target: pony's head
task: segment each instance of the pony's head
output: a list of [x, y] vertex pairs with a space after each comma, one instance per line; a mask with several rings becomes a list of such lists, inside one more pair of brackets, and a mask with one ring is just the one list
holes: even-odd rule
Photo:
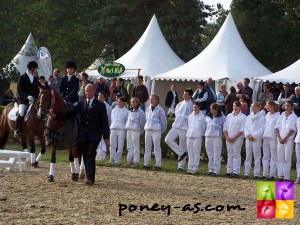
[[46, 119], [47, 117], [47, 115], [51, 107], [52, 99], [51, 91], [52, 93], [53, 91], [50, 87], [46, 81], [45, 84], [40, 90], [40, 93], [38, 99], [39, 97], [39, 105], [38, 109], [37, 116], [39, 119]]

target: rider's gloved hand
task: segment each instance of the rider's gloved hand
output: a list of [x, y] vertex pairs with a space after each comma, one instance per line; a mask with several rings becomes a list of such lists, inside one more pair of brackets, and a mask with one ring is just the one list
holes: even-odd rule
[[27, 99], [29, 100], [30, 104], [34, 102], [35, 98], [32, 96], [28, 96]]

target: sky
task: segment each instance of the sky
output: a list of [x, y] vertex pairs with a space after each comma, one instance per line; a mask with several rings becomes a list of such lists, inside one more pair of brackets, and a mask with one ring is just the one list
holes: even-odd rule
[[229, 9], [230, 5], [232, 0], [202, 0], [205, 4], [210, 5], [215, 5], [216, 7], [217, 3], [221, 3], [226, 10]]

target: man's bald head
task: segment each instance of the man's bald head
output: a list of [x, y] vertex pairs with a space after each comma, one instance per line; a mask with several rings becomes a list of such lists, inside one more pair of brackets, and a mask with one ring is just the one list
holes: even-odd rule
[[86, 98], [91, 99], [94, 97], [95, 92], [94, 88], [92, 84], [87, 84], [85, 88], [85, 94]]

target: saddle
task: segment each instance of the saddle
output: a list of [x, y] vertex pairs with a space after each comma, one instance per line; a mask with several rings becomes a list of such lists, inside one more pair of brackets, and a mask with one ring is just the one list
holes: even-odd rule
[[[19, 109], [18, 110], [18, 105], [19, 104], [15, 103], [13, 108], [12, 108], [8, 114], [8, 119], [12, 121], [16, 121], [18, 115]], [[33, 104], [30, 104], [28, 108], [27, 109], [24, 119], [25, 122], [29, 119], [31, 111]]]
[[75, 118], [68, 119], [65, 121], [65, 125], [57, 131], [54, 131], [49, 119], [47, 120], [45, 129], [44, 134], [46, 142], [46, 145], [49, 145], [53, 143], [56, 149], [59, 150], [63, 150], [71, 148], [79, 142], [78, 133], [79, 135], [80, 123], [80, 119], [78, 114]]

